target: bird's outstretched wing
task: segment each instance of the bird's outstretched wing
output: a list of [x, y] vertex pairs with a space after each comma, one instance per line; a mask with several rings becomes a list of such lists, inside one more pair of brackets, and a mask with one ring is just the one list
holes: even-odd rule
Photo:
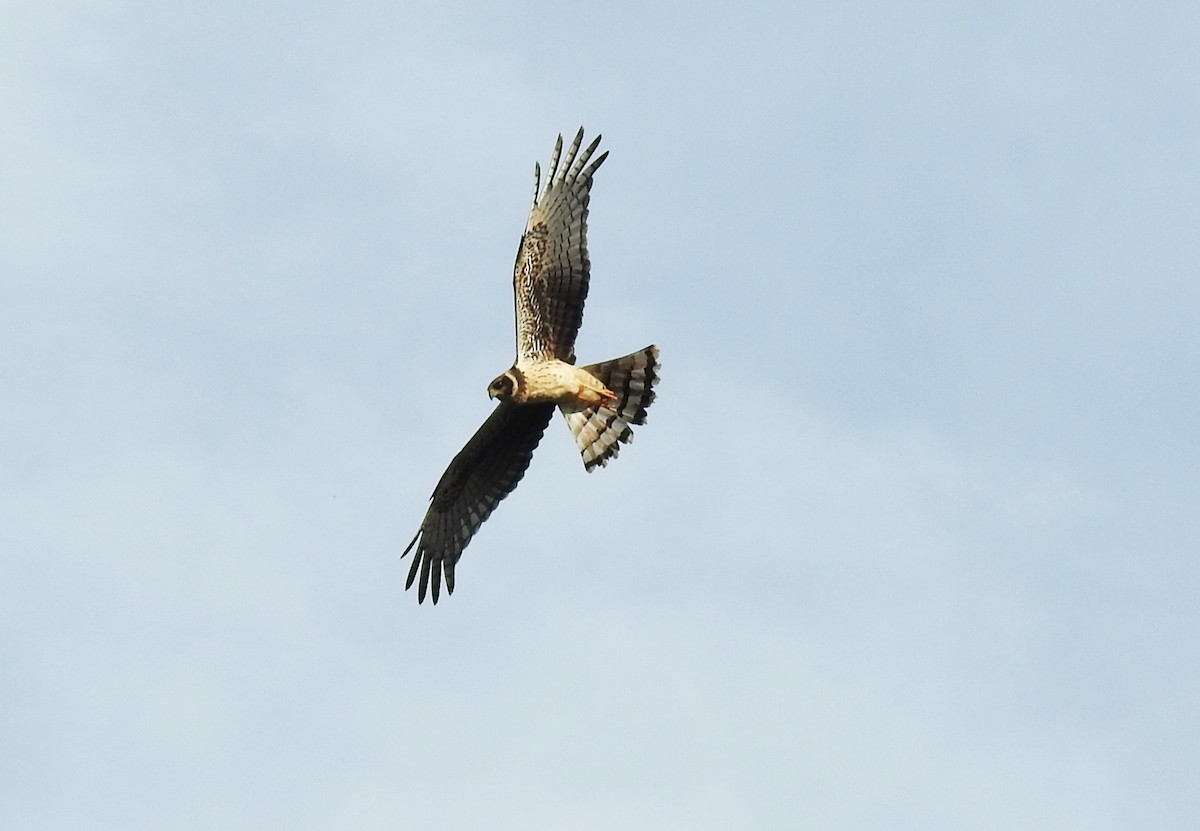
[[514, 273], [514, 286], [518, 359], [555, 358], [574, 364], [574, 343], [582, 320], [584, 305], [588, 290], [590, 265], [586, 245], [586, 222], [592, 176], [607, 157], [607, 151], [589, 162], [600, 140], [599, 135], [580, 153], [583, 131], [581, 127], [560, 165], [563, 139], [559, 136], [552, 156], [545, 190], [540, 193], [540, 166], [535, 164], [535, 183], [533, 207], [518, 251]]
[[420, 529], [401, 557], [417, 547], [404, 588], [411, 587], [419, 572], [418, 599], [422, 603], [432, 582], [432, 603], [438, 603], [443, 573], [448, 593], [453, 591], [455, 566], [472, 537], [502, 499], [514, 489], [524, 474], [554, 410], [554, 404], [517, 405], [506, 402], [500, 404], [452, 461], [436, 486]]

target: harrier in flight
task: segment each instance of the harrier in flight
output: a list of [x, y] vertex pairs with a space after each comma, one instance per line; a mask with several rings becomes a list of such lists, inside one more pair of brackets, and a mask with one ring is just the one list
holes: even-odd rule
[[514, 276], [517, 357], [512, 367], [488, 384], [489, 397], [500, 400], [497, 407], [449, 465], [436, 486], [420, 528], [402, 556], [416, 548], [405, 589], [418, 580], [418, 601], [423, 602], [429, 589], [436, 605], [443, 580], [449, 593], [454, 589], [455, 569], [462, 552], [499, 502], [517, 487], [556, 407], [563, 413], [589, 472], [618, 455], [620, 444], [632, 441], [632, 426], [644, 424], [658, 378], [658, 348], [652, 345], [623, 357], [581, 367], [576, 366], [574, 347], [588, 291], [590, 266], [586, 244], [586, 222], [592, 177], [609, 153], [592, 158], [601, 138], [597, 136], [581, 153], [582, 127], [561, 161], [563, 142], [560, 135], [553, 151], [545, 190], [540, 187], [540, 166], [535, 164], [534, 202], [517, 254]]

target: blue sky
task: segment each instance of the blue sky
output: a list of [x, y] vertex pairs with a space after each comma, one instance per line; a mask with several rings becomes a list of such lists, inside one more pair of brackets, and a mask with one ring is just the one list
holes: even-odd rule
[[[1192, 3], [654, 4], [126, 3], [8, 3], [0, 39], [0, 570], [0, 826], [16, 828], [473, 828], [1184, 829], [1200, 823], [1200, 565], [1200, 386], [1195, 365], [1200, 341], [1200, 13]], [[527, 476], [466, 551], [453, 597], [418, 608], [399, 558], [446, 463], [491, 409], [484, 387], [512, 361], [511, 262], [529, 203], [533, 163], [582, 123], [612, 151], [593, 188], [590, 239], [594, 279], [577, 352], [588, 362], [659, 344], [665, 371], [650, 422], [614, 465], [587, 476], [563, 424], [553, 422]]]

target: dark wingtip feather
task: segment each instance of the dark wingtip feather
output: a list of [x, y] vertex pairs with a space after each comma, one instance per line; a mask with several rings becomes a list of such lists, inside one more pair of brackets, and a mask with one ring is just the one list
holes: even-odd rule
[[420, 579], [418, 586], [418, 602], [423, 603], [427, 593], [430, 575], [430, 569], [432, 562], [432, 558], [427, 554], [422, 559]]
[[[413, 584], [423, 558], [419, 549], [417, 554], [412, 561], [406, 581], [404, 590], [408, 590]], [[417, 536], [400, 557], [408, 556], [407, 555], [420, 536], [420, 531]]]
[[420, 529], [405, 549], [401, 555], [402, 560], [413, 548], [417, 543], [422, 533], [422, 529]]

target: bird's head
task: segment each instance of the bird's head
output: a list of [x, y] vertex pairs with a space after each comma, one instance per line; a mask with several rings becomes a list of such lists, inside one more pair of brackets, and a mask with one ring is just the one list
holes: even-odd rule
[[505, 401], [509, 400], [512, 396], [516, 387], [515, 380], [510, 372], [506, 372], [493, 380], [488, 387], [488, 393], [490, 398]]

